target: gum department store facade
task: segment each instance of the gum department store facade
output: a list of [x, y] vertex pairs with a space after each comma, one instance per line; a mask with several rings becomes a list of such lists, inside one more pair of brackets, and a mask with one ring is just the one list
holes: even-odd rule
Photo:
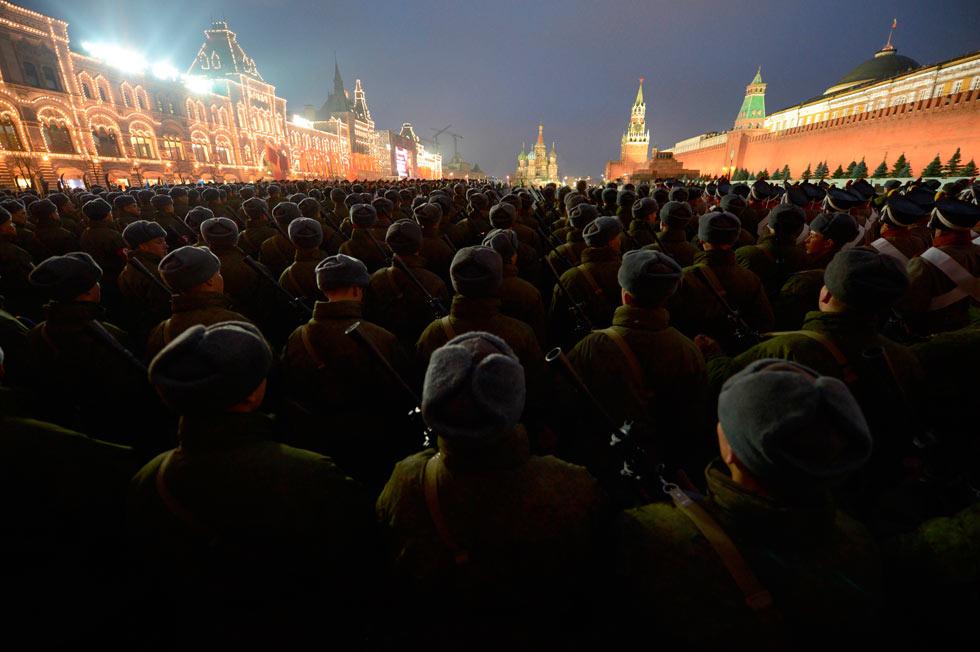
[[[383, 144], [390, 137], [351, 109], [317, 121], [289, 120], [285, 99], [276, 96], [275, 87], [265, 81], [224, 22], [213, 22], [189, 72], [198, 85], [195, 93], [182, 79], [160, 79], [150, 72], [124, 72], [98, 59], [70, 50], [67, 23], [5, 2], [0, 2], [0, 150], [0, 186], [26, 185], [31, 178], [54, 189], [59, 179], [74, 187], [108, 181], [125, 185], [189, 181], [250, 181], [262, 178], [321, 178], [374, 179], [392, 174], [391, 154]], [[412, 152], [415, 177], [441, 178], [441, 157], [426, 152], [418, 142]]]

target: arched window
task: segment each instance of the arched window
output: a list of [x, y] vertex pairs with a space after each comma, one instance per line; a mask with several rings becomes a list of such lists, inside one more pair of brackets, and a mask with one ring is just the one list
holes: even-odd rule
[[206, 162], [210, 162], [209, 147], [208, 143], [201, 140], [194, 140], [192, 143], [192, 149], [194, 158], [198, 163]]
[[156, 98], [156, 102], [157, 110], [160, 114], [164, 112], [164, 106], [162, 98], [161, 99], [158, 95]]
[[245, 144], [242, 148], [242, 157], [244, 163], [248, 164], [252, 163], [251, 148], [249, 144]]
[[54, 120], [42, 122], [42, 134], [48, 151], [52, 153], [73, 154], [75, 150], [71, 139], [70, 132], [66, 124], [60, 124]]
[[200, 67], [203, 69], [209, 69], [209, 65], [207, 57], [202, 52], [199, 59], [200, 63]]
[[125, 107], [132, 108], [132, 102], [130, 94], [128, 90], [124, 88], [122, 90], [122, 95]]
[[216, 144], [216, 159], [223, 164], [229, 165], [232, 164], [232, 159], [230, 145], [226, 140], [219, 139]]
[[120, 157], [119, 143], [115, 133], [105, 127], [94, 127], [92, 133], [98, 155], [105, 157]]
[[105, 89], [102, 85], [98, 85], [98, 93], [100, 98], [102, 102], [108, 102], [107, 95]]
[[86, 99], [93, 99], [93, 98], [89, 84], [83, 81], [81, 84], [83, 94]]
[[217, 52], [213, 52], [211, 59], [211, 66], [214, 70], [220, 68], [220, 59]]
[[130, 137], [136, 158], [149, 159], [154, 158], [152, 143], [153, 136], [149, 132], [141, 131], [132, 132]]
[[56, 76], [54, 70], [51, 66], [42, 66], [44, 88], [55, 91], [60, 91], [60, 85]]
[[24, 62], [23, 66], [26, 84], [35, 87], [40, 87], [39, 79], [35, 65], [30, 62]]
[[136, 95], [136, 99], [139, 110], [146, 110], [146, 105], [143, 94], [139, 90], [135, 93]]
[[162, 139], [163, 158], [171, 160], [185, 160], [184, 156], [182, 143], [179, 137], [175, 135], [164, 135]]
[[12, 117], [9, 113], [4, 113], [0, 118], [0, 146], [7, 151], [23, 151], [23, 147], [14, 121]]

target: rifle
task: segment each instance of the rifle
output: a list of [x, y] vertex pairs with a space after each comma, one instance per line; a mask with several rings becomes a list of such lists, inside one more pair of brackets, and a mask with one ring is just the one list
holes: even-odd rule
[[93, 320], [86, 323], [86, 327], [94, 336], [105, 344], [115, 352], [125, 359], [138, 369], [145, 377], [148, 371], [146, 366], [141, 363], [134, 355], [113, 337], [98, 321]]
[[407, 414], [409, 420], [417, 424], [423, 432], [423, 448], [430, 448], [435, 446], [436, 437], [422, 418], [421, 401], [417, 394], [380, 351], [372, 340], [363, 331], [359, 320], [345, 330], [345, 334], [353, 339], [371, 356], [377, 360], [415, 405]]
[[453, 252], [455, 254], [458, 250], [449, 237], [448, 234], [442, 233], [440, 237], [450, 248]]
[[649, 468], [648, 455], [646, 451], [636, 440], [633, 434], [633, 422], [628, 420], [620, 426], [603, 406], [571, 364], [560, 347], [555, 347], [546, 354], [545, 361], [549, 366], [557, 367], [560, 373], [585, 397], [611, 434], [609, 444], [615, 461], [610, 467], [593, 469], [597, 476], [613, 495], [618, 496], [617, 500], [628, 506], [633, 501], [630, 496], [637, 496], [645, 503], [650, 502], [651, 497], [645, 486], [646, 476], [645, 468]]
[[383, 257], [386, 262], [386, 265], [389, 266], [392, 264], [392, 256], [382, 247], [375, 237], [370, 228], [365, 228], [364, 230], [367, 234], [370, 239], [379, 252]]
[[342, 237], [344, 241], [350, 241], [350, 236], [342, 231], [329, 217], [324, 216], [323, 221], [327, 223], [328, 226], [336, 232]]
[[175, 293], [158, 278], [149, 271], [142, 262], [134, 257], [130, 257], [127, 262], [135, 269], [149, 279], [169, 296], [173, 296]]
[[410, 279], [424, 295], [428, 304], [432, 309], [436, 319], [440, 319], [450, 314], [438, 297], [434, 296], [426, 289], [424, 285], [410, 269], [408, 265], [395, 253], [392, 258], [392, 264], [408, 275]]
[[246, 255], [244, 261], [247, 265], [259, 274], [263, 278], [274, 286], [286, 299], [289, 305], [294, 308], [297, 312], [302, 314], [306, 319], [312, 318], [314, 311], [304, 302], [300, 298], [296, 297], [280, 285], [278, 281], [272, 277], [270, 273], [261, 265], [252, 258]]
[[756, 331], [741, 317], [740, 313], [727, 302], [718, 289], [705, 273], [701, 266], [694, 266], [694, 272], [709, 289], [719, 302], [727, 313], [728, 318], [734, 324], [734, 336], [737, 341], [752, 346], [762, 340], [760, 334]]
[[562, 282], [561, 278], [550, 259], [545, 256], [544, 261], [551, 272], [562, 295], [569, 304], [569, 311], [572, 316], [575, 326], [573, 332], [583, 337], [593, 330], [593, 325], [582, 305], [576, 302]]

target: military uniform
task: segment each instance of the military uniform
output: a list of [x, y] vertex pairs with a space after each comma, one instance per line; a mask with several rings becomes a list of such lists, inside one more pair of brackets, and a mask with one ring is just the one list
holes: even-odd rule
[[[800, 270], [808, 268], [805, 250], [792, 243], [780, 244], [775, 234], [768, 233], [760, 237], [757, 244], [738, 248], [735, 252], [736, 259], [741, 266], [753, 272], [764, 284], [767, 296], [771, 299], [777, 295], [782, 284], [788, 276]], [[776, 262], [782, 260], [781, 264]]]
[[82, 233], [79, 243], [80, 249], [91, 255], [102, 269], [107, 281], [114, 283], [126, 263], [125, 252], [127, 245], [120, 232], [107, 220], [92, 221], [87, 229]]
[[317, 286], [315, 276], [315, 270], [317, 263], [326, 257], [326, 253], [319, 249], [297, 249], [294, 262], [284, 270], [279, 279], [279, 284], [294, 296], [305, 300], [311, 306], [321, 294]]
[[370, 274], [388, 265], [386, 257], [391, 255], [387, 246], [384, 242], [375, 240], [377, 247], [364, 228], [357, 228], [352, 231], [350, 238], [339, 248], [339, 253], [356, 258], [364, 263]]
[[274, 278], [278, 278], [292, 262], [294, 260], [296, 249], [290, 240], [281, 233], [277, 232], [275, 234], [264, 241], [261, 246], [258, 260], [269, 269]]
[[573, 267], [581, 263], [581, 257], [582, 251], [588, 246], [585, 242], [580, 229], [570, 229], [565, 237], [566, 241], [548, 253], [548, 258], [552, 263], [559, 275], [571, 268], [564, 260], [566, 257]]
[[538, 289], [524, 279], [519, 278], [516, 265], [504, 263], [503, 268], [503, 277], [500, 290], [501, 306], [501, 312], [505, 315], [516, 318], [532, 327], [540, 345], [543, 349], [547, 344], [547, 328], [546, 313], [541, 295]]
[[[576, 302], [582, 305], [596, 329], [610, 325], [615, 310], [621, 303], [620, 289], [617, 276], [621, 261], [620, 250], [610, 247], [586, 247], [582, 252], [581, 265], [571, 269], [562, 274], [561, 283]], [[557, 330], [564, 332], [570, 330], [571, 326], [568, 322], [568, 308], [567, 301], [559, 288], [555, 287], [551, 302], [550, 317]]]
[[154, 221], [164, 228], [167, 233], [167, 243], [169, 248], [173, 250], [188, 244], [193, 244], [197, 242], [197, 235], [174, 213], [156, 209], [153, 213], [149, 221]]
[[[407, 349], [414, 350], [415, 343], [434, 317], [433, 309], [414, 282], [399, 268], [393, 265], [381, 269], [372, 274], [370, 285], [365, 290], [364, 317], [395, 334]], [[424, 261], [419, 255], [395, 254], [403, 261], [431, 295], [439, 300], [448, 311], [450, 304], [450, 295], [443, 280], [424, 267]]]
[[[126, 312], [128, 316], [127, 323], [133, 325], [133, 334], [144, 340], [154, 326], [169, 316], [170, 310], [171, 295], [128, 263], [119, 274], [117, 284], [125, 303]], [[128, 256], [137, 260], [155, 277], [162, 283], [162, 278], [158, 268], [161, 258], [151, 253], [137, 249], [129, 252]]]
[[258, 256], [263, 245], [266, 241], [278, 235], [278, 230], [271, 226], [268, 221], [248, 218], [245, 224], [245, 228], [241, 233], [238, 243], [238, 247], [246, 254], [254, 258]]
[[157, 325], [150, 333], [147, 345], [147, 358], [151, 358], [184, 331], [194, 325], [210, 325], [228, 321], [250, 321], [241, 314], [230, 310], [231, 299], [226, 295], [213, 292], [194, 292], [192, 293], [176, 294], [171, 298], [172, 316]]
[[734, 327], [726, 310], [696, 271], [698, 267], [707, 267], [709, 275], [713, 271], [730, 307], [738, 311], [750, 328], [764, 333], [772, 327], [774, 319], [772, 308], [759, 278], [752, 272], [738, 265], [733, 250], [713, 249], [699, 254], [694, 265], [685, 269], [680, 285], [676, 293], [669, 301], [667, 306], [673, 324], [679, 330], [690, 337], [704, 333], [719, 341], [726, 350], [738, 349], [740, 345], [734, 334]]
[[609, 632], [624, 644], [655, 630], [665, 645], [686, 649], [710, 649], [750, 643], [757, 649], [810, 649], [815, 643], [820, 650], [849, 636], [868, 634], [874, 627], [881, 572], [877, 547], [865, 527], [836, 509], [827, 493], [812, 493], [792, 502], [756, 492], [734, 482], [719, 461], [707, 468], [708, 495], [697, 500], [731, 538], [747, 564], [770, 594], [789, 639], [781, 638], [780, 631], [746, 604], [746, 598], [711, 544], [687, 515], [671, 504], [654, 503], [624, 512], [615, 528], [616, 619]]
[[455, 253], [441, 237], [441, 233], [438, 227], [422, 224], [423, 237], [422, 245], [419, 255], [425, 260], [426, 268], [436, 274], [446, 282], [449, 283], [449, 269]]
[[[935, 265], [920, 255], [910, 260], [907, 266], [910, 285], [907, 295], [900, 303], [900, 310], [917, 333], [935, 333], [955, 330], [969, 324], [968, 311], [971, 305], [976, 306], [977, 302], [965, 293], [957, 300], [943, 307], [934, 307], [933, 301], [956, 288], [956, 284]], [[969, 233], [963, 235], [955, 233], [939, 233], [933, 241], [933, 246], [951, 258], [961, 267], [974, 277], [980, 277], [980, 247], [971, 242]]]
[[356, 478], [376, 488], [381, 486], [395, 461], [420, 445], [422, 435], [409, 432], [405, 422], [406, 407], [401, 388], [390, 378], [386, 370], [353, 339], [345, 334], [345, 329], [359, 321], [364, 335], [374, 343], [391, 365], [405, 377], [409, 377], [410, 363], [404, 349], [392, 333], [363, 319], [361, 303], [353, 301], [316, 302], [312, 320], [294, 331], [284, 347], [281, 360], [284, 392], [294, 407], [295, 418], [300, 422], [298, 445], [330, 455]]
[[33, 235], [40, 244], [39, 251], [40, 258], [37, 262], [52, 256], [58, 256], [78, 250], [78, 237], [70, 231], [62, 227], [60, 220], [54, 217], [46, 217], [39, 220]]
[[0, 235], [0, 295], [4, 296], [11, 310], [30, 314], [34, 314], [37, 309], [37, 300], [27, 280], [28, 275], [33, 266], [33, 262], [29, 253], [15, 244], [16, 236], [8, 235]]
[[701, 253], [700, 249], [687, 240], [685, 230], [677, 228], [669, 228], [658, 234], [658, 241], [644, 246], [643, 249], [661, 251], [669, 255], [682, 267], [688, 267], [694, 264], [695, 256]]
[[227, 246], [212, 244], [211, 251], [219, 258], [221, 265], [220, 269], [224, 282], [224, 292], [230, 299], [232, 308], [254, 322], [265, 325], [274, 316], [275, 300], [275, 291], [269, 282], [265, 280], [251, 267], [245, 261], [245, 253], [237, 246]]

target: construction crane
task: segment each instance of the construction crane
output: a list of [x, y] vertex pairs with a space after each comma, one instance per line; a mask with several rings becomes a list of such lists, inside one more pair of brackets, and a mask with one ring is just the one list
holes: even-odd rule
[[452, 137], [454, 141], [454, 157], [458, 155], [458, 141], [463, 139], [463, 136], [449, 131], [445, 131], [448, 135]]
[[430, 142], [437, 146], [440, 144], [438, 138], [442, 134], [449, 131], [448, 130], [453, 124], [449, 124], [441, 129], [437, 129], [431, 128], [432, 131], [436, 132], [432, 137]]

